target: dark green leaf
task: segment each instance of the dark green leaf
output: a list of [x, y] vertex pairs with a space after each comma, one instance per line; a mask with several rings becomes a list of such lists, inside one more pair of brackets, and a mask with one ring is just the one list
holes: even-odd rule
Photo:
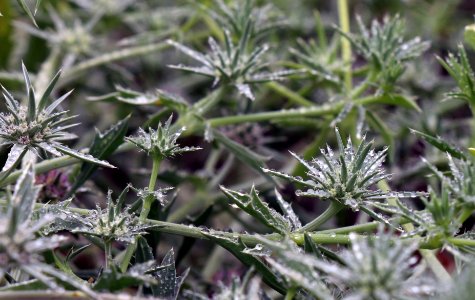
[[[106, 159], [110, 155], [120, 146], [127, 131], [128, 125], [128, 121], [131, 116], [127, 116], [126, 118], [120, 121], [104, 133], [97, 132], [91, 145], [89, 152], [89, 154], [100, 160]], [[98, 164], [85, 162], [84, 161], [79, 172], [75, 179], [74, 185], [72, 186], [68, 196], [72, 195], [92, 174], [98, 167]]]

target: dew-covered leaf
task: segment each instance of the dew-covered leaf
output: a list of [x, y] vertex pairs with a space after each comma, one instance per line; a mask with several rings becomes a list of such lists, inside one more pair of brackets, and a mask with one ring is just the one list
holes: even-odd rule
[[[103, 133], [97, 132], [91, 145], [88, 153], [99, 160], [105, 159], [113, 153], [122, 143], [128, 127], [128, 121], [130, 117], [128, 116], [120, 121], [105, 132]], [[72, 195], [92, 174], [99, 166], [95, 163], [87, 163], [83, 163], [79, 172], [75, 177], [73, 186], [70, 188], [69, 195]]]
[[221, 186], [220, 188], [232, 203], [236, 205], [241, 209], [249, 214], [258, 220], [263, 224], [277, 232], [282, 233], [286, 233], [292, 231], [292, 226], [289, 220], [285, 218], [273, 209], [266, 203], [261, 200], [254, 186], [251, 189], [250, 194], [245, 194], [230, 190], [225, 188]]
[[451, 145], [439, 137], [435, 137], [425, 133], [418, 131], [414, 129], [411, 129], [411, 132], [424, 139], [424, 140], [438, 149], [444, 152], [448, 153], [454, 157], [460, 159], [465, 160], [467, 159], [465, 153], [455, 147], [455, 146]]

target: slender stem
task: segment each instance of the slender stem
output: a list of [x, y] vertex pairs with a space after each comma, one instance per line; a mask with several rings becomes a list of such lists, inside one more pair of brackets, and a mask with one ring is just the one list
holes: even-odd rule
[[[154, 156], [153, 157], [153, 163], [152, 170], [149, 182], [148, 189], [149, 191], [153, 191], [155, 188], [156, 183], [159, 170], [160, 164], [162, 160], [162, 157], [156, 155]], [[145, 197], [142, 206], [142, 208], [139, 219], [142, 221], [146, 220], [150, 211], [151, 206], [154, 200], [153, 196]]]
[[353, 99], [361, 96], [368, 88], [372, 86], [376, 78], [377, 74], [376, 72], [370, 71], [367, 75], [366, 79], [360, 84], [352, 90], [350, 97]]
[[[123, 257], [119, 265], [122, 272], [126, 272], [130, 261], [136, 249], [138, 238], [137, 236], [134, 243], [129, 244], [126, 249]], [[162, 159], [162, 157], [154, 154], [153, 159], [153, 163], [152, 170], [149, 181], [148, 190], [153, 191], [155, 187], [157, 180], [159, 169]], [[142, 208], [139, 219], [142, 222], [146, 221], [152, 204], [154, 200], [154, 196], [149, 196], [143, 199]]]
[[475, 247], [475, 240], [470, 239], [454, 238], [449, 238], [446, 240], [454, 245], [459, 246], [464, 246]]
[[228, 96], [229, 88], [228, 86], [224, 85], [223, 85], [213, 92], [213, 93], [199, 101], [193, 105], [193, 109], [194, 113], [198, 113], [201, 117], [213, 108], [216, 107], [219, 102], [223, 100], [225, 96]]
[[440, 262], [434, 253], [434, 250], [426, 249], [420, 249], [420, 252], [422, 256], [426, 261], [430, 267], [431, 269], [439, 280], [445, 283], [449, 283], [452, 282], [452, 278], [445, 268]]
[[297, 290], [296, 287], [292, 287], [288, 289], [285, 296], [284, 300], [293, 300], [295, 295], [296, 295]]
[[306, 107], [314, 106], [315, 103], [312, 102], [303, 97], [299, 94], [276, 82], [269, 82], [264, 85], [272, 90], [285, 97], [289, 100], [295, 104]]
[[337, 201], [331, 201], [331, 202], [328, 208], [320, 215], [312, 221], [307, 224], [298, 230], [298, 232], [310, 231], [314, 231], [319, 227], [326, 222], [344, 208], [344, 205]]
[[[230, 116], [208, 119], [208, 123], [213, 127], [217, 127], [227, 125], [250, 122], [254, 122], [295, 118], [315, 116], [321, 116], [339, 112], [347, 102], [343, 101], [339, 101], [331, 104], [324, 104], [319, 106], [315, 106], [303, 108], [283, 110], [250, 114]], [[354, 103], [358, 105], [367, 105], [377, 103], [381, 100], [381, 96], [368, 96], [370, 97], [365, 97], [354, 100]]]
[[[342, 59], [344, 63], [348, 65], [344, 75], [345, 85], [348, 92], [352, 89], [352, 68], [351, 64], [352, 56], [351, 45], [349, 41], [342, 35], [341, 40]], [[349, 33], [350, 31], [349, 11], [348, 6], [348, 0], [338, 0], [338, 9], [339, 19], [341, 30], [345, 33]]]
[[[177, 235], [202, 239], [208, 239], [209, 230], [197, 227], [163, 221], [146, 219], [145, 223], [155, 226], [149, 230]], [[318, 232], [309, 233], [312, 240], [318, 244], [351, 244], [348, 234], [342, 234], [343, 231], [336, 233], [337, 229], [331, 231], [329, 230]], [[259, 235], [254, 235], [246, 233], [237, 233], [222, 231], [213, 231], [213, 234], [220, 235], [234, 239], [239, 237], [247, 246], [254, 246], [260, 243]], [[459, 246], [475, 246], [475, 240], [459, 238], [449, 238], [448, 241]], [[421, 249], [432, 249], [443, 246], [439, 240], [430, 240], [421, 244]], [[304, 234], [296, 232], [289, 235], [298, 245], [304, 245]], [[91, 210], [76, 208], [66, 208], [70, 211], [83, 215], [88, 215]], [[281, 240], [283, 237], [279, 234], [273, 233], [260, 236], [272, 240]], [[366, 226], [370, 227], [374, 226], [372, 221], [371, 223], [351, 226], [351, 228]], [[410, 238], [404, 238], [404, 240], [413, 241], [421, 241], [421, 237], [414, 237]], [[36, 203], [34, 208], [42, 208], [51, 204]], [[4, 200], [0, 200], [0, 205], [4, 206], [8, 203]], [[355, 230], [346, 230], [350, 232], [355, 232]]]
[[105, 268], [106, 270], [110, 269], [112, 260], [112, 248], [111, 241], [109, 240], [105, 241], [104, 242], [105, 262]]

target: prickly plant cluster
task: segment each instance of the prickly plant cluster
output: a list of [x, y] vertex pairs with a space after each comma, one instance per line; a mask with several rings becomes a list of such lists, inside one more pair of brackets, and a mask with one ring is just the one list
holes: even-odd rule
[[69, 0], [65, 1], [7, 0], [0, 2], [0, 81], [3, 100], [0, 105], [0, 299], [263, 299], [343, 299], [347, 300], [438, 299], [472, 299], [475, 246], [474, 222], [475, 200], [475, 75], [472, 68], [475, 45], [474, 5], [471, 0], [429, 1], [351, 1], [219, 0], [197, 1]]

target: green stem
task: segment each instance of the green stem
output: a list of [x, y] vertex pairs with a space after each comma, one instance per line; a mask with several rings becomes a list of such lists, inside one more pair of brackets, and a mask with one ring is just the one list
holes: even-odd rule
[[303, 97], [299, 94], [276, 82], [269, 82], [264, 85], [272, 90], [285, 97], [289, 100], [295, 104], [306, 107], [314, 106], [315, 103], [312, 102]]
[[292, 287], [288, 289], [285, 296], [284, 300], [293, 300], [295, 295], [296, 295], [297, 289], [296, 287]]
[[[163, 221], [146, 219], [145, 223], [155, 226], [149, 230], [171, 234], [201, 239], [208, 239], [206, 234], [210, 234], [208, 230], [197, 227]], [[327, 230], [319, 232], [308, 233], [312, 240], [318, 244], [351, 244], [348, 234], [341, 234], [343, 231], [336, 233], [337, 229], [331, 231]], [[240, 238], [247, 246], [254, 246], [260, 243], [259, 236], [245, 233], [237, 233], [222, 231], [214, 231], [214, 234], [232, 238]], [[448, 241], [458, 246], [475, 246], [475, 241], [470, 239], [456, 238], [449, 238]], [[421, 249], [434, 249], [434, 247], [441, 247], [442, 245], [439, 240], [432, 241], [430, 240], [421, 244]], [[290, 233], [290, 237], [299, 245], [304, 245], [304, 233]], [[280, 240], [284, 237], [276, 233], [261, 235], [265, 238], [276, 241]], [[67, 208], [68, 210], [82, 215], [86, 215], [90, 214], [90, 210], [77, 208]], [[370, 223], [352, 226], [352, 228], [359, 227], [373, 228], [373, 222]], [[35, 208], [47, 207], [51, 204], [36, 203]], [[409, 241], [421, 241], [420, 237], [404, 238]], [[4, 206], [8, 203], [4, 200], [0, 200], [0, 205]], [[357, 230], [346, 230], [354, 233]]]
[[212, 108], [216, 107], [219, 102], [223, 100], [225, 96], [229, 96], [228, 94], [230, 90], [228, 86], [224, 85], [223, 85], [219, 87], [219, 88], [209, 95], [201, 100], [197, 102], [193, 105], [192, 110], [193, 112], [198, 114], [198, 115], [202, 116], [212, 109]]
[[[152, 170], [149, 182], [148, 189], [150, 191], [154, 191], [158, 175], [160, 164], [162, 160], [162, 157], [155, 155], [153, 158], [153, 163]], [[142, 221], [146, 220], [150, 211], [151, 206], [154, 200], [153, 196], [150, 196], [145, 198], [143, 203], [142, 208], [139, 219]]]
[[105, 269], [108, 270], [110, 269], [112, 260], [112, 248], [111, 241], [104, 241], [105, 260]]
[[[256, 122], [273, 120], [317, 116], [321, 116], [338, 113], [347, 102], [343, 101], [339, 101], [331, 104], [324, 104], [319, 106], [315, 106], [303, 108], [283, 110], [250, 114], [230, 116], [208, 119], [208, 123], [213, 127], [217, 127], [227, 125], [250, 122]], [[381, 96], [368, 96], [370, 97], [365, 97], [354, 100], [354, 103], [358, 105], [368, 105], [377, 103], [381, 100]]]
[[376, 78], [377, 74], [376, 72], [370, 71], [367, 76], [365, 80], [360, 84], [352, 90], [350, 97], [352, 99], [354, 99], [361, 96], [367, 89], [373, 85]]
[[426, 261], [427, 262], [431, 269], [439, 280], [444, 283], [448, 283], [452, 282], [452, 278], [445, 268], [440, 262], [436, 256], [435, 255], [433, 250], [427, 249], [421, 249], [420, 252], [422, 256]]
[[[344, 77], [345, 85], [348, 92], [352, 89], [352, 68], [351, 64], [352, 56], [351, 45], [349, 41], [343, 35], [341, 38], [342, 59], [345, 64], [347, 64], [347, 68]], [[342, 31], [348, 34], [350, 31], [349, 10], [348, 7], [348, 0], [338, 0], [338, 10], [340, 26]]]
[[[137, 236], [134, 243], [129, 244], [126, 249], [123, 257], [119, 265], [122, 272], [126, 272], [131, 259], [136, 249], [138, 238]], [[162, 157], [154, 154], [153, 159], [153, 163], [152, 170], [149, 181], [148, 190], [153, 191], [155, 187], [157, 180], [159, 169], [162, 159]], [[142, 222], [146, 221], [152, 204], [155, 199], [152, 195], [143, 199], [142, 208], [139, 219]]]
[[455, 238], [456, 237], [452, 238], [447, 238], [447, 241], [454, 245], [458, 246], [462, 246], [475, 247], [475, 240], [469, 239]]
[[314, 231], [319, 227], [326, 222], [344, 208], [344, 205], [337, 201], [331, 201], [331, 202], [328, 208], [320, 215], [312, 221], [307, 224], [298, 230], [298, 232], [309, 232]]

